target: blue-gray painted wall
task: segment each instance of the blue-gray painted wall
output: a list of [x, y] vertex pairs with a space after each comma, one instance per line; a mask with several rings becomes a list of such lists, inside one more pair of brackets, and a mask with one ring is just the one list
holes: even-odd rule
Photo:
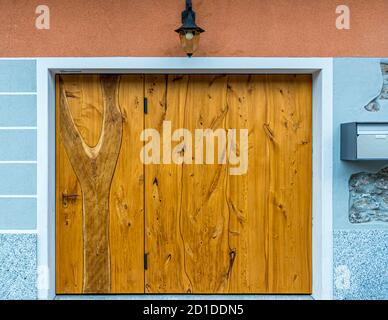
[[[388, 299], [388, 223], [350, 224], [348, 217], [348, 200], [349, 196], [348, 183], [351, 174], [359, 172], [376, 172], [388, 162], [344, 162], [340, 160], [340, 124], [344, 122], [361, 121], [388, 121], [388, 101], [381, 101], [381, 111], [374, 113], [366, 111], [363, 107], [380, 93], [382, 82], [380, 63], [381, 59], [334, 59], [334, 114], [333, 197], [334, 245], [334, 289], [335, 299]], [[36, 195], [36, 128], [37, 109], [36, 100], [36, 60], [0, 60], [0, 93], [11, 92], [15, 94], [9, 95], [0, 94], [0, 197], [0, 230], [21, 230], [21, 234], [0, 234], [0, 299], [30, 299], [36, 297], [36, 246], [37, 240], [35, 234], [23, 234], [23, 230], [35, 230], [37, 215], [36, 198], [12, 198], [13, 194], [31, 196]], [[30, 163], [1, 163], [1, 161], [27, 161]], [[7, 130], [7, 127], [30, 127], [16, 130]]]
[[14, 60], [0, 60], [0, 92], [36, 92], [37, 83], [36, 78], [36, 60], [20, 60], [16, 59]]
[[0, 127], [16, 127], [20, 126], [35, 127], [37, 124], [36, 96], [37, 95], [0, 95]]
[[[28, 229], [26, 230], [36, 229], [37, 212], [36, 207], [36, 198], [20, 198], [24, 196], [36, 196], [37, 150], [37, 132], [36, 127], [37, 123], [36, 80], [36, 60], [30, 60], [16, 59], [14, 60], [0, 60], [0, 230], [14, 229], [19, 230]], [[17, 195], [19, 198], [12, 198]], [[21, 161], [26, 163], [17, 163]]]
[[383, 81], [380, 65], [382, 59], [373, 59], [345, 58], [334, 60], [334, 101], [333, 105], [334, 111], [333, 128], [334, 126], [333, 179], [334, 229], [353, 229], [388, 228], [387, 223], [350, 224], [348, 217], [348, 207], [349, 191], [348, 184], [350, 176], [354, 173], [361, 172], [376, 172], [385, 165], [388, 165], [388, 161], [371, 161], [353, 162], [340, 160], [340, 124], [342, 123], [358, 121], [362, 122], [375, 121], [381, 122], [385, 121], [388, 122], [388, 100], [380, 100], [381, 108], [380, 112], [369, 112], [363, 108], [367, 104], [380, 93]]
[[36, 299], [37, 295], [36, 279], [37, 275], [37, 237], [36, 233], [37, 209], [36, 197], [37, 151], [37, 139], [36, 64], [35, 60], [14, 59], [16, 60], [0, 60], [0, 230], [4, 230], [0, 234], [0, 299]]
[[383, 59], [374, 59], [345, 58], [334, 60], [334, 82], [333, 125], [334, 129], [333, 136], [334, 140], [333, 165], [333, 215], [334, 237], [334, 296], [338, 299], [388, 299], [388, 223], [378, 222], [359, 224], [353, 224], [349, 222], [349, 180], [352, 174], [360, 172], [376, 172], [388, 163], [387, 161], [375, 161], [349, 162], [340, 160], [340, 124], [355, 121], [365, 122], [369, 121], [388, 122], [388, 100], [380, 100], [381, 109], [377, 112], [369, 112], [364, 107], [380, 93], [383, 81], [380, 64]]

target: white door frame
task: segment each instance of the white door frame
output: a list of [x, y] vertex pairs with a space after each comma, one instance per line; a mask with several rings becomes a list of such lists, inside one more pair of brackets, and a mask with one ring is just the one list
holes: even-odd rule
[[332, 122], [333, 104], [333, 58], [156, 58], [139, 58], [37, 58], [37, 152], [37, 194], [38, 272], [38, 299], [53, 299], [55, 295], [55, 74], [68, 72], [75, 73], [202, 73], [274, 74], [312, 74], [313, 78], [313, 225], [312, 231], [313, 237], [312, 253], [313, 257], [313, 299], [333, 299], [333, 246], [332, 223], [332, 180], [333, 126]]

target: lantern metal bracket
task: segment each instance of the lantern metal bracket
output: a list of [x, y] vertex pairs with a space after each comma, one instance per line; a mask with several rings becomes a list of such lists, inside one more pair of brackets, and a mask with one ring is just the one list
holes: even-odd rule
[[174, 31], [178, 33], [190, 31], [196, 31], [200, 33], [204, 32], [205, 30], [196, 25], [195, 19], [196, 21], [196, 15], [192, 8], [192, 1], [190, 0], [186, 0], [186, 8], [182, 13], [182, 26]]

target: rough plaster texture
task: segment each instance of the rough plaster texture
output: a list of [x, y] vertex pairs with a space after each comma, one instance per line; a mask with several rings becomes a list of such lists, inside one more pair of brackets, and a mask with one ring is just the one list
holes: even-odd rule
[[[379, 220], [378, 216], [385, 205], [382, 198], [377, 199], [380, 203], [377, 208], [376, 203], [365, 201], [361, 194], [381, 193], [376, 186], [384, 187], [377, 176], [364, 176], [366, 174], [376, 173], [388, 165], [388, 161], [361, 161], [353, 162], [340, 160], [340, 124], [347, 122], [380, 122], [388, 118], [388, 99], [377, 99], [379, 106], [379, 112], [368, 112], [365, 108], [370, 102], [381, 96], [384, 80], [382, 76], [382, 66], [388, 63], [387, 59], [368, 59], [342, 58], [334, 60], [334, 123], [333, 139], [334, 143], [333, 158], [333, 217], [334, 239], [334, 299], [388, 299], [388, 282], [387, 278], [388, 266], [388, 224]], [[349, 208], [354, 210], [349, 220]], [[369, 223], [351, 223], [365, 221], [369, 219]], [[385, 193], [384, 188], [380, 191]], [[357, 182], [362, 182], [358, 186]], [[349, 191], [349, 182], [351, 186]]]
[[352, 122], [375, 122], [388, 121], [388, 100], [379, 100], [381, 108], [379, 112], [368, 112], [364, 107], [377, 96], [380, 95], [383, 82], [381, 70], [381, 63], [388, 63], [388, 59], [371, 59], [341, 58], [339, 59], [334, 59], [334, 115], [333, 124], [334, 128], [333, 137], [334, 144], [333, 157], [333, 225], [334, 229], [372, 229], [387, 228], [388, 224], [375, 220], [368, 223], [361, 223], [355, 224], [350, 222], [349, 217], [349, 181], [351, 176], [359, 172], [375, 173], [384, 167], [388, 165], [388, 161], [340, 161], [340, 127], [341, 123]]
[[338, 230], [334, 232], [334, 297], [337, 299], [355, 300], [372, 299], [381, 299], [388, 300], [388, 230]]
[[37, 295], [36, 284], [36, 271], [37, 267], [36, 263], [37, 251], [37, 238], [35, 234], [0, 234], [0, 299], [7, 299], [11, 300], [18, 299], [36, 299]]
[[364, 173], [364, 172], [352, 175], [349, 182], [349, 219], [351, 223], [364, 223], [374, 221], [388, 222], [388, 167], [386, 167], [375, 174], [371, 173]]
[[[203, 0], [193, 0], [193, 6], [197, 14], [197, 23], [207, 31], [202, 36], [199, 50], [196, 56], [311, 56], [384, 56], [388, 51], [386, 14], [388, 11], [388, 0], [348, 0], [344, 3], [334, 0]], [[36, 57], [43, 56], [183, 56], [177, 35], [173, 30], [180, 26], [180, 14], [184, 7], [184, 0], [65, 0], [26, 1], [0, 0], [0, 10], [2, 17], [0, 28], [0, 56]], [[51, 13], [50, 30], [39, 30], [34, 27], [35, 9], [38, 4], [48, 5]], [[336, 29], [336, 7], [341, 4], [347, 4], [351, 11], [350, 30], [340, 30]]]
[[371, 112], [375, 112], [379, 111], [381, 107], [379, 101], [382, 100], [388, 100], [388, 63], [381, 63], [381, 68], [383, 80], [381, 91], [377, 96], [375, 99], [374, 99], [368, 104], [365, 107], [366, 110]]

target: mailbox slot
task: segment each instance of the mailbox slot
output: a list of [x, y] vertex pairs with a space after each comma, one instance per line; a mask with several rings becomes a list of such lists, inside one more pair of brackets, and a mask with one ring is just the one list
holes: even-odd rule
[[341, 125], [341, 160], [350, 160], [354, 161], [361, 160], [388, 160], [388, 123], [360, 123], [355, 122], [351, 123], [346, 123]]

